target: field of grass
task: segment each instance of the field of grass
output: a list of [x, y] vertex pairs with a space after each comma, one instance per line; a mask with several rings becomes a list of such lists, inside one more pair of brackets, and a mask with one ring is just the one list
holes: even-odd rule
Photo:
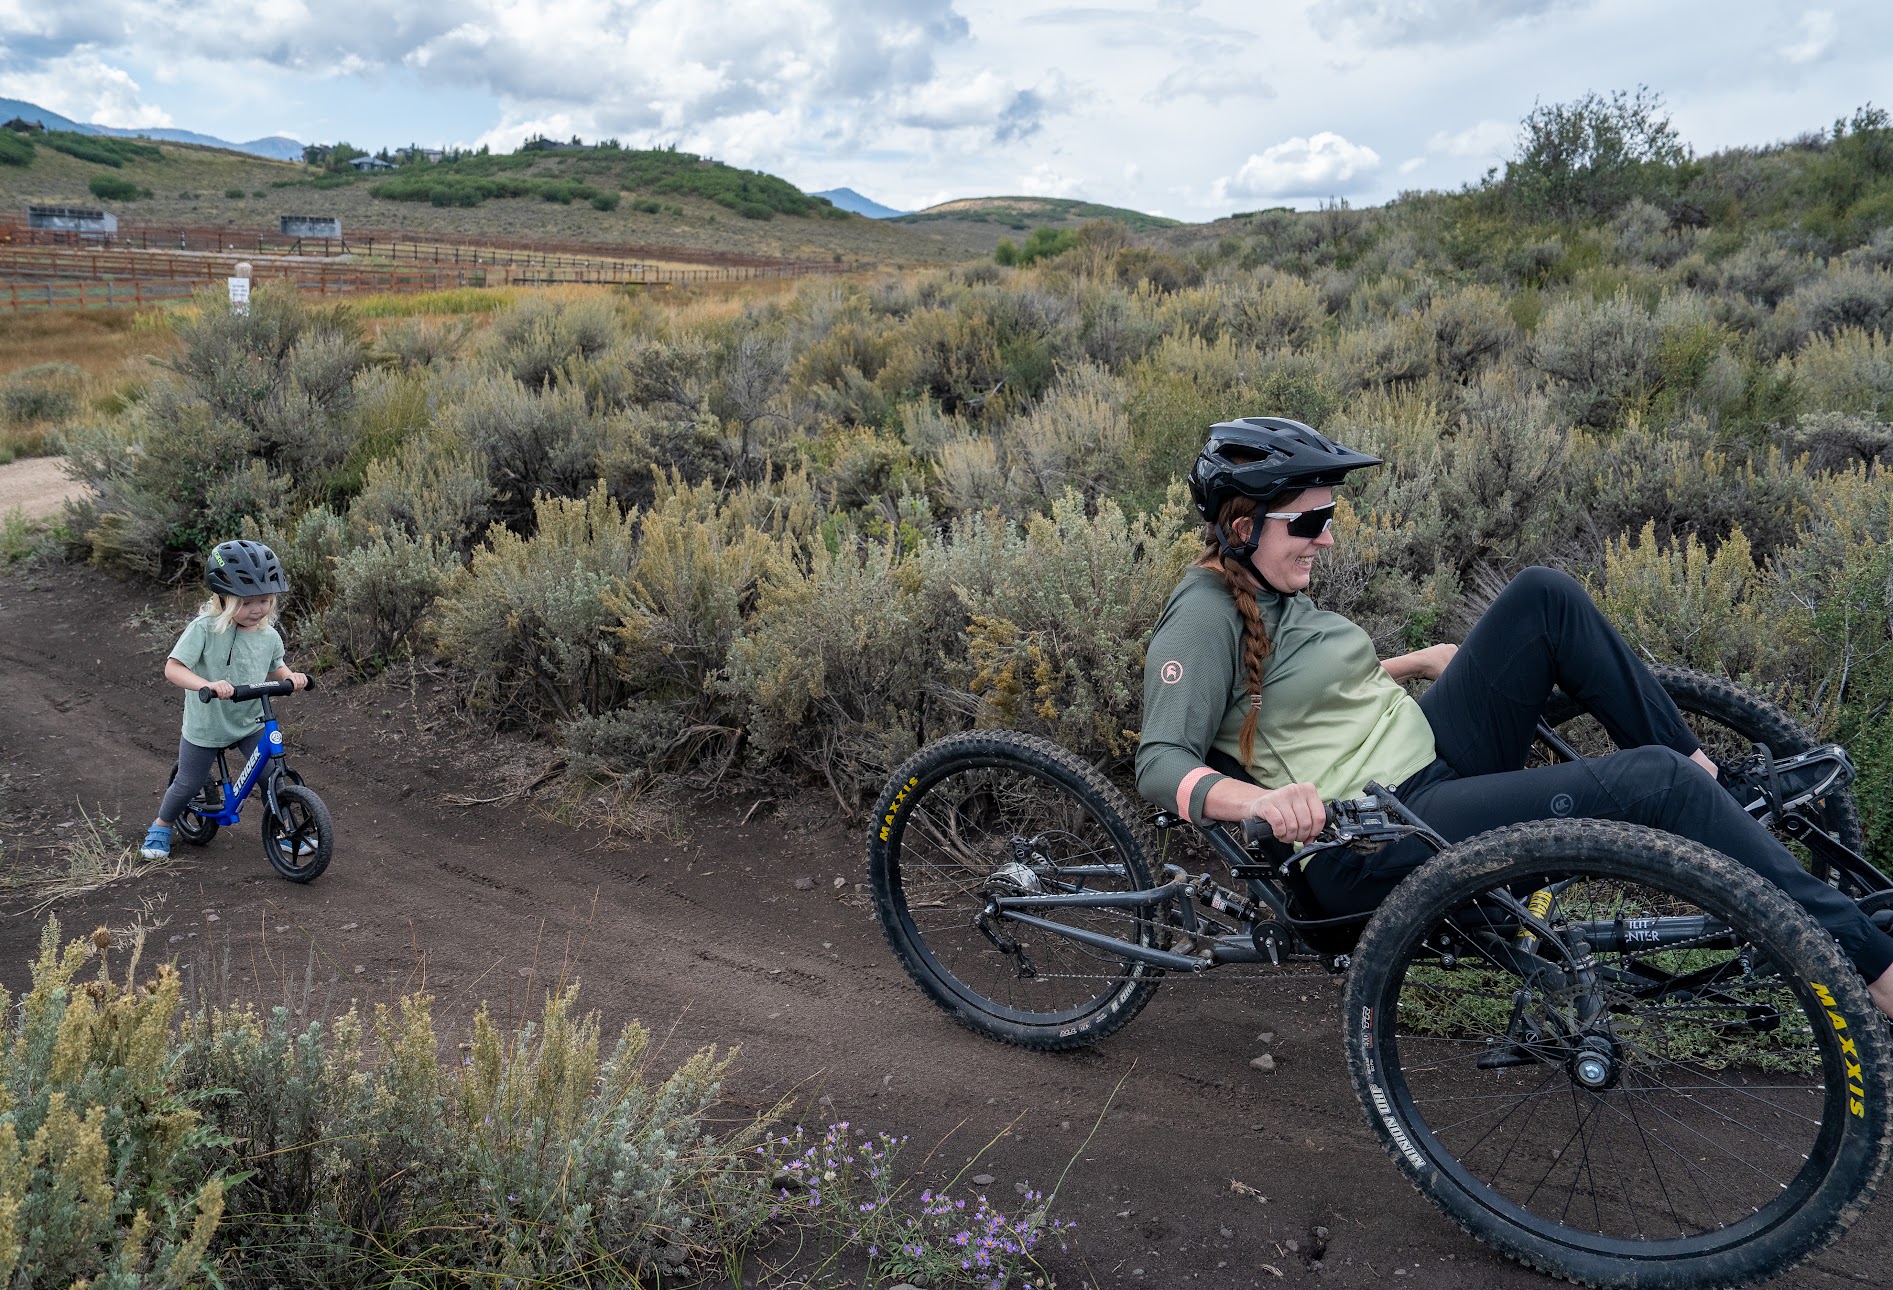
[[70, 421], [117, 410], [144, 389], [153, 372], [153, 365], [176, 352], [177, 340], [161, 311], [120, 310], [52, 311], [0, 315], [0, 462], [56, 451], [56, 430]]

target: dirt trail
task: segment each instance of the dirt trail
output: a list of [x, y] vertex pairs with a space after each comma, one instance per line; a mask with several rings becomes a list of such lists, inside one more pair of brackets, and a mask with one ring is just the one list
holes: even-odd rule
[[[972, 1171], [995, 1175], [987, 1193], [1009, 1200], [1018, 1180], [1048, 1187], [1070, 1163], [1058, 1209], [1078, 1223], [1083, 1256], [1053, 1263], [1061, 1286], [1388, 1286], [1517, 1287], [1550, 1285], [1461, 1235], [1408, 1187], [1369, 1136], [1346, 1085], [1338, 1033], [1339, 982], [1323, 974], [1166, 986], [1133, 1025], [1097, 1049], [1058, 1058], [1001, 1047], [956, 1028], [905, 980], [853, 885], [862, 875], [862, 835], [832, 825], [794, 832], [749, 798], [706, 805], [679, 842], [643, 843], [555, 825], [528, 807], [450, 806], [447, 795], [496, 796], [508, 770], [531, 766], [531, 746], [499, 743], [453, 722], [431, 677], [325, 689], [280, 705], [295, 764], [332, 807], [339, 838], [330, 872], [305, 889], [274, 878], [261, 857], [253, 819], [159, 875], [62, 908], [68, 929], [122, 922], [153, 900], [172, 921], [155, 939], [200, 977], [228, 976], [232, 993], [279, 1000], [312, 961], [337, 1010], [349, 996], [384, 1000], [425, 981], [445, 1019], [463, 1018], [483, 998], [516, 1013], [562, 970], [575, 972], [610, 1027], [639, 1017], [677, 1061], [705, 1042], [742, 1044], [734, 1096], [756, 1106], [793, 1094], [808, 1125], [834, 1118], [910, 1136], [910, 1167], [939, 1145], [927, 1179], [943, 1181], [979, 1146], [1012, 1127]], [[161, 661], [188, 607], [74, 568], [0, 578], [0, 837], [9, 849], [58, 839], [80, 809], [118, 814], [132, 833], [150, 816], [174, 756], [180, 697], [159, 680]], [[1884, 1281], [1893, 1235], [1886, 1203], [1782, 1287]], [[0, 984], [19, 990], [40, 931], [36, 918], [0, 918]], [[1325, 1260], [1309, 1263], [1309, 1230], [1330, 1229]], [[1248, 1064], [1264, 1050], [1277, 1058], [1272, 1073]]]
[[0, 517], [18, 508], [27, 519], [36, 519], [58, 512], [66, 500], [84, 495], [86, 487], [65, 475], [65, 459], [61, 457], [22, 458], [0, 466]]

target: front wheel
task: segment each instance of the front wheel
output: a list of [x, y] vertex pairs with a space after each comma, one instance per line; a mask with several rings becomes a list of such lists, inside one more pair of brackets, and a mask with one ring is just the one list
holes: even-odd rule
[[997, 896], [1079, 894], [1147, 890], [1151, 885], [1143, 836], [1126, 798], [1094, 769], [1045, 739], [1007, 731], [975, 731], [935, 741], [897, 769], [880, 797], [871, 826], [868, 866], [878, 920], [893, 950], [915, 983], [960, 1023], [993, 1039], [1043, 1050], [1067, 1049], [1094, 1042], [1121, 1027], [1143, 1007], [1156, 985], [1157, 970], [1114, 954], [1112, 943], [1154, 947], [1163, 933], [1148, 908], [1039, 907], [1032, 915], [1101, 938], [1087, 944], [1008, 916], [993, 902]]
[[1372, 1128], [1414, 1186], [1469, 1232], [1525, 1264], [1585, 1284], [1676, 1290], [1728, 1286], [1776, 1276], [1824, 1246], [1864, 1211], [1888, 1163], [1893, 1067], [1887, 1029], [1834, 940], [1775, 886], [1700, 844], [1635, 825], [1588, 820], [1545, 822], [1498, 829], [1446, 850], [1394, 890], [1362, 934], [1346, 993], [1344, 1037], [1352, 1082]]
[[306, 883], [321, 875], [330, 863], [333, 850], [332, 824], [327, 807], [313, 791], [299, 784], [279, 780], [274, 790], [275, 809], [266, 808], [261, 827], [264, 852], [271, 865], [280, 876], [295, 882]]

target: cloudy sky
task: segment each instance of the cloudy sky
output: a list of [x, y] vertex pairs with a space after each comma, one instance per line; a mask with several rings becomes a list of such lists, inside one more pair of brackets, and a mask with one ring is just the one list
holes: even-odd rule
[[1645, 84], [1663, 94], [1683, 138], [1699, 150], [1777, 140], [1824, 126], [1875, 96], [1893, 101], [1893, 5], [1883, 0], [1821, 0], [1819, 7], [1754, 0], [1132, 0], [1090, 5], [994, 0], [0, 0], [0, 92], [100, 125], [173, 125], [239, 140], [270, 134], [375, 147], [405, 143], [512, 146], [531, 133], [668, 144], [783, 175], [808, 191], [847, 186], [890, 205], [915, 209], [950, 197], [1010, 193], [1081, 197], [1196, 220], [1277, 203], [1308, 207], [1332, 196], [1371, 205], [1409, 188], [1457, 187], [1508, 156], [1532, 103]]

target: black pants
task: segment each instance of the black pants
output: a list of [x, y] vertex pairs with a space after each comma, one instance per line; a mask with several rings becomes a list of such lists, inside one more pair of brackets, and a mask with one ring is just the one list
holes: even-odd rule
[[[1893, 966], [1893, 938], [1876, 929], [1848, 897], [1806, 872], [1788, 850], [1689, 757], [1699, 746], [1670, 698], [1574, 580], [1551, 569], [1533, 568], [1519, 574], [1481, 617], [1440, 679], [1419, 699], [1436, 739], [1437, 760], [1396, 789], [1404, 802], [1451, 843], [1506, 824], [1559, 817], [1603, 818], [1648, 825], [1701, 842], [1764, 876], [1801, 904], [1832, 935], [1869, 982]], [[1374, 855], [1324, 857], [1308, 867], [1307, 879], [1324, 910], [1332, 916], [1374, 909], [1401, 878], [1431, 856], [1424, 843], [1414, 838]], [[1541, 713], [1554, 687], [1561, 687], [1596, 716], [1622, 751], [1602, 757], [1523, 770]]]

